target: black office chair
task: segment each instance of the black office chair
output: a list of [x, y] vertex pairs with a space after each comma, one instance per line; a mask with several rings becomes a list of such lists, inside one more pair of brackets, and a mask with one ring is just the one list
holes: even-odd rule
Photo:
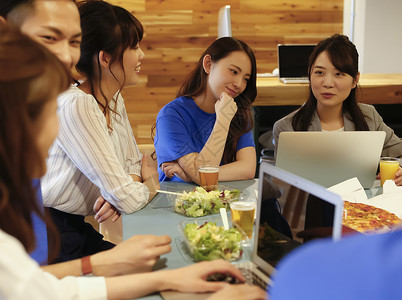
[[275, 143], [272, 130], [269, 130], [259, 136], [258, 141], [263, 147], [261, 150], [260, 155], [259, 163], [263, 162], [268, 162], [272, 164], [275, 164], [275, 158], [274, 153], [275, 147]]

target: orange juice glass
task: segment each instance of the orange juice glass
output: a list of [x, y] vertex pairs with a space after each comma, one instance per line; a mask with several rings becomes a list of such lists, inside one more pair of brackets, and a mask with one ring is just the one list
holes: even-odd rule
[[380, 160], [380, 170], [381, 186], [383, 186], [383, 185], [386, 180], [395, 179], [395, 175], [397, 172], [399, 168], [399, 161], [397, 158], [389, 157], [382, 157]]

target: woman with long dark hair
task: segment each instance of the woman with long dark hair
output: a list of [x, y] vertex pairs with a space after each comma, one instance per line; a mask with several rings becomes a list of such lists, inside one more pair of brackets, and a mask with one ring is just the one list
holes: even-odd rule
[[181, 180], [199, 182], [198, 167], [205, 164], [214, 165], [220, 165], [219, 181], [249, 179], [254, 177], [256, 165], [255, 147], [252, 132], [253, 124], [251, 106], [256, 96], [256, 63], [254, 54], [250, 47], [244, 42], [232, 37], [224, 37], [216, 40], [205, 50], [194, 69], [185, 80], [178, 93], [177, 98], [168, 104], [159, 112], [156, 123], [156, 132], [154, 141], [159, 168], [159, 180]]
[[99, 223], [109, 219], [116, 220], [120, 213], [131, 213], [139, 210], [149, 202], [159, 185], [156, 169], [149, 164], [146, 156], [142, 157], [137, 146], [128, 117], [121, 91], [124, 87], [138, 83], [141, 66], [141, 61], [144, 55], [140, 47], [144, 29], [138, 19], [121, 7], [102, 1], [82, 1], [78, 3], [82, 29], [81, 56], [76, 67], [79, 73], [85, 77], [83, 82], [77, 86], [73, 86], [58, 98], [60, 126], [61, 130], [49, 154], [47, 174], [42, 178], [42, 190], [44, 206], [50, 207], [51, 215], [61, 235], [61, 252], [58, 261], [63, 261], [83, 257], [115, 246], [104, 239], [90, 224], [84, 222], [84, 217], [96, 213], [95, 218]]
[[[279, 134], [284, 131], [386, 131], [386, 136], [382, 156], [402, 157], [402, 142], [394, 133], [392, 129], [385, 124], [380, 116], [373, 106], [357, 102], [357, 91], [360, 74], [358, 70], [358, 53], [354, 44], [344, 35], [335, 34], [331, 37], [319, 42], [315, 48], [310, 58], [309, 69], [310, 93], [306, 102], [301, 108], [278, 121], [274, 125], [273, 132], [276, 148], [279, 142]], [[399, 170], [395, 181], [398, 185], [402, 185], [402, 171]]]

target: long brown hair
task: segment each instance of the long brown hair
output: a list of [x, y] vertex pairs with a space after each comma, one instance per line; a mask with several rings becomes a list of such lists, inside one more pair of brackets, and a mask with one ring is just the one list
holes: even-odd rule
[[96, 98], [94, 91], [94, 85], [101, 82], [102, 76], [98, 53], [102, 50], [111, 55], [109, 70], [117, 81], [117, 79], [110, 68], [112, 64], [118, 63], [122, 69], [124, 74], [123, 82], [119, 82], [121, 91], [125, 82], [125, 75], [123, 63], [123, 57], [125, 50], [135, 48], [142, 39], [143, 35], [143, 27], [139, 20], [129, 12], [123, 8], [103, 1], [95, 0], [91, 1], [80, 1], [78, 5], [81, 21], [82, 34], [81, 51], [81, 57], [76, 67], [79, 73], [85, 76], [90, 83], [91, 93], [102, 108], [104, 114], [106, 115], [109, 105], [109, 99], [107, 99], [100, 86], [100, 91], [106, 104], [104, 104]]
[[24, 246], [27, 251], [34, 250], [35, 242], [31, 216], [32, 211], [45, 220], [42, 210], [38, 205], [32, 182], [33, 177], [44, 173], [46, 166], [36, 142], [38, 133], [34, 131], [36, 121], [42, 112], [44, 105], [54, 98], [62, 91], [68, 88], [69, 82], [69, 73], [61, 62], [45, 48], [19, 32], [19, 31], [4, 24], [0, 24], [0, 118], [1, 122], [0, 131], [0, 229], [18, 239]]
[[245, 90], [233, 100], [236, 102], [238, 109], [231, 123], [222, 159], [223, 164], [229, 163], [235, 161], [236, 157], [236, 153], [237, 143], [240, 137], [245, 133], [250, 131], [253, 127], [253, 122], [251, 110], [251, 106], [255, 99], [257, 94], [256, 81], [256, 60], [252, 49], [244, 42], [232, 37], [224, 37], [216, 40], [207, 48], [201, 56], [195, 68], [187, 77], [178, 92], [177, 97], [185, 96], [192, 97], [198, 96], [206, 90], [208, 74], [203, 70], [203, 59], [205, 55], [210, 54], [212, 62], [216, 62], [228, 56], [233, 52], [240, 51], [246, 53], [250, 60], [251, 64], [251, 75], [247, 83]]
[[[332, 64], [334, 65], [337, 70], [349, 74], [355, 81], [359, 73], [358, 68], [358, 53], [354, 44], [344, 35], [336, 34], [318, 43], [310, 57], [309, 64], [309, 78], [311, 78], [311, 74], [312, 68], [319, 54], [325, 51], [327, 52]], [[307, 102], [297, 111], [292, 120], [292, 125], [295, 131], [307, 131], [314, 113], [317, 107], [317, 100], [312, 91], [310, 82], [309, 95]], [[357, 103], [356, 97], [358, 85], [352, 89], [349, 95], [343, 103], [342, 107], [343, 113], [348, 112], [350, 113], [356, 131], [364, 131], [369, 130], [367, 123]]]

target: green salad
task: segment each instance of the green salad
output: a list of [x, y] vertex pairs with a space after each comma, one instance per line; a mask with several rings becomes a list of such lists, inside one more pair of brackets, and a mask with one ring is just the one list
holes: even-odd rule
[[233, 228], [226, 230], [221, 226], [217, 226], [214, 222], [205, 222], [205, 224], [201, 225], [194, 223], [190, 223], [185, 226], [184, 233], [189, 243], [193, 256], [196, 261], [220, 259], [231, 260], [235, 260], [240, 258], [242, 253], [241, 245], [242, 235], [237, 229]]
[[236, 189], [232, 190], [225, 190], [221, 191], [217, 190], [207, 192], [204, 188], [200, 187], [196, 187], [194, 191], [189, 192], [185, 192], [180, 196], [176, 199], [175, 206], [175, 211], [181, 214], [191, 217], [199, 217], [211, 214], [219, 213], [220, 208], [227, 208], [229, 202], [238, 200], [241, 191]]

